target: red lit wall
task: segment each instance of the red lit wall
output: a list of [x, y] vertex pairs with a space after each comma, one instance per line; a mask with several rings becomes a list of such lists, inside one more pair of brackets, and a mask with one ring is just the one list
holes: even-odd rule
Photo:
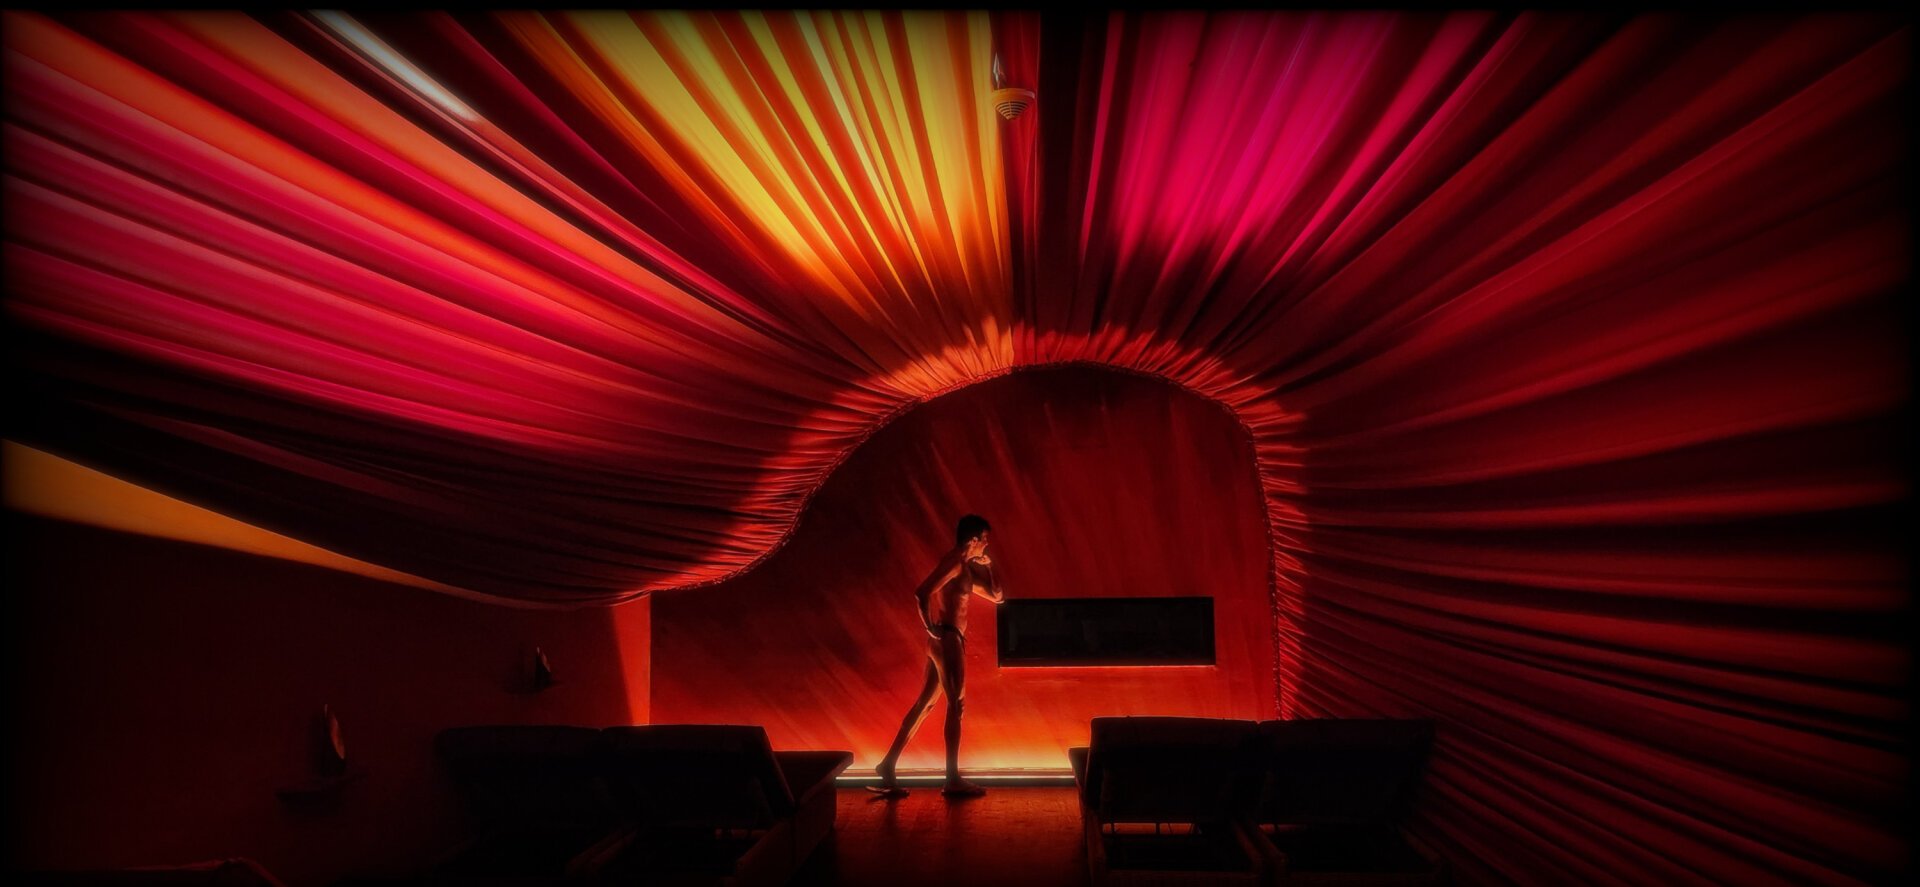
[[[1274, 716], [1273, 630], [1265, 522], [1247, 433], [1224, 409], [1158, 379], [1079, 367], [1022, 371], [948, 394], [904, 414], [856, 449], [818, 492], [788, 543], [754, 571], [713, 587], [655, 596], [656, 667], [652, 686], [655, 721], [764, 723], [776, 746], [853, 749], [856, 769], [870, 768], [884, 752], [921, 682], [925, 649], [911, 593], [946, 547], [961, 513], [979, 512], [994, 524], [991, 553], [1012, 597], [1211, 595], [1216, 599], [1216, 667], [996, 669], [994, 607], [978, 597], [970, 604], [963, 768], [1065, 768], [1065, 748], [1086, 742], [1089, 718], [1102, 715], [1165, 714], [1252, 718]], [[937, 706], [901, 761], [902, 769], [940, 767], [942, 708]]]
[[[404, 871], [459, 841], [464, 831], [452, 789], [432, 760], [431, 739], [443, 727], [462, 724], [558, 722], [603, 725], [645, 721], [645, 604], [562, 612], [515, 610], [300, 564], [9, 514], [8, 621], [13, 628], [7, 684], [11, 728], [6, 791], [10, 828], [9, 867], [32, 869], [166, 865], [237, 856], [251, 857], [290, 884], [324, 883], [342, 875]], [[366, 775], [342, 789], [331, 809], [290, 809], [275, 792], [306, 777], [311, 723], [324, 703], [339, 714], [352, 768]], [[519, 657], [536, 644], [548, 653], [559, 682], [541, 694], [516, 689]]]

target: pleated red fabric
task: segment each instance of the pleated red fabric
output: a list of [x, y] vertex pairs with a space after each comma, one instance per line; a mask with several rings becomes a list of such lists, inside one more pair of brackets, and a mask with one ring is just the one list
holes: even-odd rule
[[[1045, 18], [964, 14], [43, 15], [6, 14], [6, 306], [28, 399], [13, 437], [361, 559], [521, 604], [606, 603], [733, 578], [776, 550], [834, 467], [903, 410], [1016, 367], [1082, 362], [1155, 375], [1228, 407], [1249, 435], [1266, 520], [1278, 714], [1426, 714], [1442, 725], [1419, 830], [1447, 849], [1467, 881], [1882, 883], [1906, 867], [1908, 673], [1906, 564], [1895, 526], [1909, 492], [1901, 451], [1907, 372], [1909, 27], [1863, 15], [1164, 14]], [[1012, 122], [992, 112], [993, 58], [1039, 102]]]

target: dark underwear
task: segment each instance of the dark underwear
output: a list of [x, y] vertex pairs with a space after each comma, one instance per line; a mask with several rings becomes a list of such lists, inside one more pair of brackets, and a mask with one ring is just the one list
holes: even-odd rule
[[964, 633], [953, 625], [941, 623], [932, 623], [928, 626], [941, 632], [951, 631], [960, 636], [964, 642], [965, 637]]

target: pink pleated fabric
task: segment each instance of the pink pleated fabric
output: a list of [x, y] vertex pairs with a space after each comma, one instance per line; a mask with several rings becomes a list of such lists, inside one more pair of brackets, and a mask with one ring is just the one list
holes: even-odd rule
[[[1875, 883], [1903, 869], [1909, 648], [1893, 625], [1910, 604], [1896, 522], [1909, 493], [1899, 445], [1908, 367], [1910, 35], [1904, 21], [1864, 16], [1192, 13], [1043, 17], [954, 13], [43, 14], [5, 13], [6, 307], [24, 396], [11, 437], [354, 557], [519, 604], [594, 605], [734, 578], [778, 549], [827, 475], [869, 435], [914, 405], [1022, 367], [1081, 362], [1152, 375], [1227, 407], [1250, 439], [1268, 546], [1277, 715], [1428, 714], [1443, 725], [1419, 829], [1448, 851], [1468, 882]], [[1038, 102], [1016, 121], [993, 114], [994, 57]]]

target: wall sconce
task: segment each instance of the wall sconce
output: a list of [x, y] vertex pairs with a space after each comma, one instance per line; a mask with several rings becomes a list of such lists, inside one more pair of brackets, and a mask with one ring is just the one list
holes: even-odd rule
[[312, 723], [309, 738], [310, 777], [301, 783], [277, 789], [279, 799], [291, 806], [311, 808], [329, 805], [337, 796], [339, 789], [365, 775], [365, 771], [349, 768], [341, 723], [328, 704], [324, 704]]
[[337, 717], [331, 710], [330, 704], [323, 704], [321, 712], [315, 721], [314, 768], [317, 775], [324, 780], [336, 780], [344, 776], [347, 771], [346, 749], [340, 723]]
[[1004, 68], [999, 54], [995, 52], [992, 64], [992, 74], [994, 89], [989, 96], [1000, 116], [1010, 121], [1020, 116], [1037, 98], [1036, 93], [1030, 89], [1007, 86]]
[[540, 647], [534, 646], [524, 662], [521, 685], [527, 693], [539, 693], [553, 686], [557, 681], [548, 657]]

